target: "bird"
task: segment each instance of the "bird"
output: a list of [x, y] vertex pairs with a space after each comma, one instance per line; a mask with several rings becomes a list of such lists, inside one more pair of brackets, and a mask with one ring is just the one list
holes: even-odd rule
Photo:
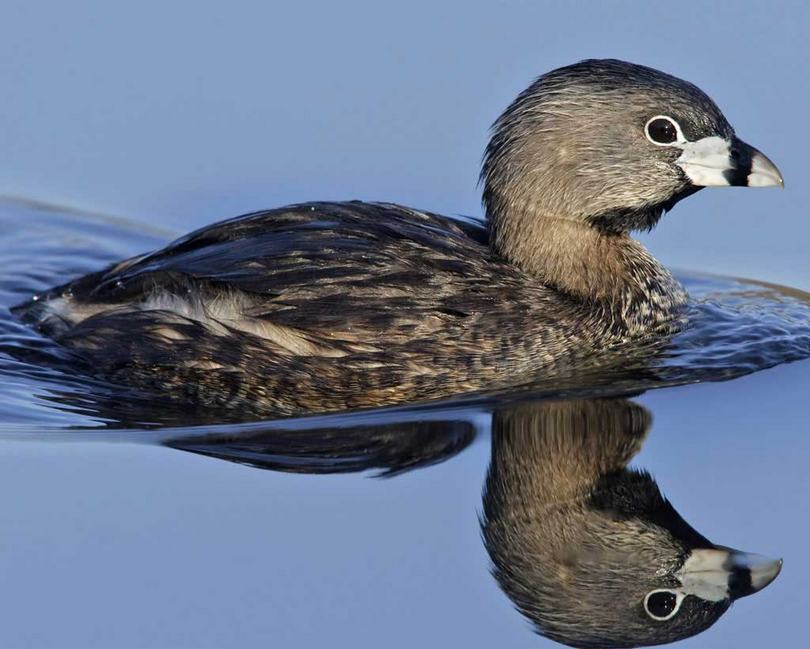
[[485, 485], [481, 518], [482, 535], [499, 586], [540, 634], [573, 647], [594, 648], [646, 646], [671, 642], [700, 633], [717, 621], [735, 600], [762, 590], [779, 575], [783, 561], [712, 544], [677, 513], [647, 471], [626, 468], [632, 457], [640, 450], [652, 420], [647, 409], [623, 398], [562, 401], [532, 401], [497, 410], [493, 417], [491, 461]]
[[648, 67], [612, 59], [589, 59], [539, 76], [494, 122], [480, 173], [486, 222], [482, 224], [389, 203], [359, 202], [308, 202], [244, 215], [199, 229], [156, 251], [130, 258], [37, 295], [12, 310], [22, 319], [82, 359], [95, 375], [197, 408], [256, 416], [287, 416], [412, 402], [519, 384], [538, 376], [574, 372], [672, 335], [685, 326], [687, 295], [668, 270], [630, 235], [634, 231], [650, 229], [680, 200], [707, 186], [784, 186], [780, 171], [764, 154], [741, 140], [716, 104], [695, 85]]

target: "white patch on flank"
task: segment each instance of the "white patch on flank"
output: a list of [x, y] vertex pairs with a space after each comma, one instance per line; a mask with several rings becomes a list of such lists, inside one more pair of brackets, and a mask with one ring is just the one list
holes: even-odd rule
[[[123, 310], [164, 311], [202, 324], [215, 335], [226, 336], [233, 330], [248, 333], [265, 340], [293, 355], [339, 357], [347, 355], [344, 350], [314, 342], [308, 338], [304, 332], [247, 315], [251, 303], [238, 293], [224, 293], [212, 298], [205, 299], [200, 296], [183, 297], [164, 291], [156, 291], [139, 304], [123, 305], [88, 303], [80, 303], [70, 297], [60, 297], [48, 301], [42, 313], [42, 321], [56, 316], [73, 326], [91, 317], [102, 313]], [[186, 340], [187, 336], [171, 325], [178, 323], [167, 322], [155, 328], [153, 332], [169, 340]], [[366, 348], [357, 344], [358, 351]]]
[[209, 299], [188, 299], [163, 291], [153, 293], [139, 308], [143, 310], [155, 310], [168, 311], [201, 323], [217, 335], [228, 335], [230, 329], [235, 329], [264, 339], [293, 354], [308, 356], [312, 355], [337, 357], [346, 355], [344, 351], [317, 344], [307, 339], [303, 333], [295, 329], [274, 324], [268, 321], [245, 315], [248, 305], [244, 297], [236, 293], [225, 293]]

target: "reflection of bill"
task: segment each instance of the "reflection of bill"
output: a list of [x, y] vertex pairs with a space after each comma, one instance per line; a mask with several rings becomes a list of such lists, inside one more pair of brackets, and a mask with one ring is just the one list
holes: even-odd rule
[[661, 493], [648, 473], [626, 468], [629, 461], [639, 451], [651, 419], [644, 408], [623, 399], [528, 403], [496, 413], [493, 421], [492, 458], [486, 484], [482, 527], [497, 581], [519, 610], [531, 620], [541, 634], [577, 647], [624, 647], [665, 643], [697, 634], [710, 626], [727, 610], [733, 600], [765, 588], [778, 575], [782, 562], [715, 546], [683, 520]]
[[[544, 636], [578, 647], [622, 647], [666, 643], [697, 634], [712, 625], [736, 599], [766, 587], [778, 574], [781, 562], [715, 546], [679, 516], [647, 473], [626, 468], [641, 446], [651, 420], [645, 408], [621, 398], [561, 401], [536, 401], [498, 407], [492, 421], [492, 455], [484, 497], [483, 534], [498, 584]], [[322, 474], [374, 470], [389, 476], [450, 459], [472, 443], [476, 429], [467, 410], [441, 412], [441, 420], [397, 420], [397, 412], [373, 414], [360, 427], [335, 426], [342, 418], [325, 417], [317, 427], [295, 429], [295, 422], [270, 422], [271, 429], [241, 435], [189, 437], [168, 442], [176, 448], [272, 470]]]

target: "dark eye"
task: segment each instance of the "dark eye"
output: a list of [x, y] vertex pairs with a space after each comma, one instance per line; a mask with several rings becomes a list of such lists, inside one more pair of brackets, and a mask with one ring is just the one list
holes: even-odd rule
[[666, 620], [673, 616], [677, 611], [680, 606], [681, 599], [676, 593], [669, 591], [661, 590], [651, 592], [645, 597], [644, 604], [645, 609], [649, 616], [657, 620]]
[[669, 144], [675, 142], [678, 136], [678, 130], [673, 119], [666, 117], [655, 117], [648, 122], [646, 126], [646, 132], [649, 139], [657, 144]]

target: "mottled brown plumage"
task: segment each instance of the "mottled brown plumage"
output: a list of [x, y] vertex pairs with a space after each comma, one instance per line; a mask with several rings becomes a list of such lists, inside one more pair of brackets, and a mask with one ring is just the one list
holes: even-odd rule
[[528, 381], [536, 375], [599, 362], [599, 354], [678, 331], [686, 296], [669, 273], [627, 234], [634, 228], [651, 226], [663, 211], [697, 188], [677, 162], [678, 152], [645, 139], [645, 119], [667, 111], [677, 114], [690, 138], [733, 138], [733, 131], [711, 100], [691, 85], [650, 69], [614, 61], [588, 61], [546, 74], [521, 95], [496, 124], [482, 173], [489, 228], [391, 204], [369, 203], [308, 203], [247, 215], [199, 230], [156, 252], [129, 260], [57, 288], [16, 309], [18, 313], [66, 346], [84, 355], [101, 375], [197, 404], [281, 415], [391, 404]]

